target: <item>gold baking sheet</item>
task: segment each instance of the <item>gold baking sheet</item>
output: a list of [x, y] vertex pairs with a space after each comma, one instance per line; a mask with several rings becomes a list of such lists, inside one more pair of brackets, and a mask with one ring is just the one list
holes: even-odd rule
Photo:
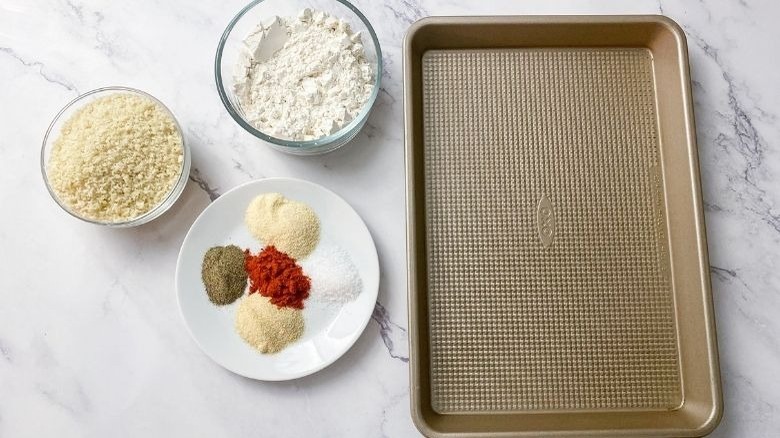
[[425, 19], [413, 25], [404, 41], [411, 364], [413, 418], [423, 432], [432, 436], [475, 436], [501, 434], [680, 436], [701, 436], [717, 424], [721, 408], [717, 356], [713, 325], [684, 34], [664, 17], [498, 17]]

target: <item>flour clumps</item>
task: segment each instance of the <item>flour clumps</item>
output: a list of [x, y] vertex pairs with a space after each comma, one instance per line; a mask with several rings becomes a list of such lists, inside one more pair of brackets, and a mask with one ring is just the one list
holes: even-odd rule
[[244, 39], [246, 52], [241, 56], [236, 67], [234, 90], [247, 119], [258, 130], [278, 138], [294, 140], [314, 140], [336, 132], [355, 118], [371, 95], [374, 82], [374, 71], [366, 56], [360, 32], [353, 33], [348, 23], [324, 12], [305, 9], [296, 17], [274, 17], [270, 22], [261, 24]]

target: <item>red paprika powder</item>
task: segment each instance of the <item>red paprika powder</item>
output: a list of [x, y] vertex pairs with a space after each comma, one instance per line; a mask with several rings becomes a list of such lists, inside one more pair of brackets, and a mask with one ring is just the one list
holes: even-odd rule
[[289, 307], [300, 309], [304, 308], [303, 301], [309, 296], [310, 284], [310, 279], [304, 274], [302, 269], [291, 257], [272, 246], [268, 246], [255, 256], [249, 250], [245, 250], [245, 267], [250, 283], [250, 293], [259, 292], [262, 296], [269, 297], [271, 303], [281, 307]]

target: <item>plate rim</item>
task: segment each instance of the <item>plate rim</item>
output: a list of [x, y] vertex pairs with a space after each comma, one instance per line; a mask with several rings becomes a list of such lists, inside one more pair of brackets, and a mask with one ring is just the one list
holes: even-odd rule
[[[200, 212], [189, 228], [180, 246], [177, 256], [176, 267], [174, 275], [174, 292], [176, 296], [176, 302], [180, 316], [188, 333], [200, 350], [204, 354], [214, 362], [223, 368], [237, 375], [259, 381], [287, 381], [299, 379], [316, 373], [326, 368], [334, 363], [348, 352], [362, 335], [371, 319], [378, 297], [379, 288], [381, 281], [381, 273], [375, 241], [370, 230], [361, 216], [350, 203], [337, 193], [319, 184], [303, 179], [291, 177], [266, 177], [251, 180], [240, 184], [227, 191], [211, 202]], [[237, 371], [216, 358], [205, 348], [194, 334], [187, 318], [184, 313], [181, 302], [181, 291], [179, 284], [182, 254], [194, 228], [201, 221], [204, 214], [216, 205], [227, 195], [250, 185], [263, 183], [270, 181], [289, 182], [311, 186], [316, 190], [322, 190], [334, 196], [341, 201], [355, 213], [368, 236], [374, 265], [377, 273], [377, 286], [374, 291], [369, 291], [372, 295], [374, 305], [364, 318], [359, 330], [355, 330], [353, 337], [340, 352], [317, 366], [307, 370], [284, 377], [260, 377]]]

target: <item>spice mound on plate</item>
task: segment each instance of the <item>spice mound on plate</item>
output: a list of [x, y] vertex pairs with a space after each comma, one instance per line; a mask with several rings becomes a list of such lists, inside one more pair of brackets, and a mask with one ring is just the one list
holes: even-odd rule
[[210, 248], [205, 254], [202, 265], [202, 279], [209, 299], [213, 304], [224, 305], [232, 303], [244, 294], [247, 284], [247, 274], [244, 268], [244, 252], [238, 247], [234, 245], [218, 246]]
[[275, 353], [280, 351], [289, 344], [297, 340], [302, 336], [304, 329], [304, 319], [300, 310], [288, 308], [280, 308], [270, 303], [268, 299], [258, 294], [251, 294], [240, 300], [235, 322], [236, 331], [244, 341], [262, 353]]
[[172, 118], [166, 110], [149, 98], [129, 93], [117, 93], [96, 99], [78, 110], [63, 126], [58, 138], [54, 141], [47, 167], [47, 177], [56, 196], [70, 211], [83, 218], [104, 222], [121, 222], [136, 218], [150, 211], [160, 204], [172, 190], [182, 172], [183, 152], [182, 139]]
[[257, 293], [265, 297], [269, 297], [271, 303], [279, 307], [289, 307], [299, 309], [304, 308], [304, 300], [309, 296], [310, 280], [303, 272], [302, 268], [290, 257], [272, 246], [268, 246], [256, 255], [252, 255], [250, 251], [246, 249], [245, 258], [245, 268], [250, 280], [250, 294]]
[[255, 237], [266, 245], [273, 246], [280, 251], [297, 260], [304, 258], [313, 251], [319, 241], [320, 233], [320, 224], [317, 215], [310, 207], [303, 203], [287, 199], [278, 193], [268, 193], [259, 196], [252, 200], [246, 211], [245, 222], [249, 230]]
[[338, 245], [328, 242], [322, 242], [305, 261], [301, 263], [304, 270], [311, 279], [311, 298], [316, 301], [332, 304], [343, 304], [355, 300], [361, 292], [363, 285], [358, 271], [348, 253]]
[[255, 128], [274, 137], [291, 140], [315, 140], [337, 132], [357, 116], [371, 95], [374, 85], [374, 71], [367, 59], [360, 32], [354, 33], [347, 22], [323, 12], [304, 9], [295, 17], [275, 17], [268, 23], [259, 25], [244, 40], [245, 49], [235, 68], [235, 92], [248, 120]]

